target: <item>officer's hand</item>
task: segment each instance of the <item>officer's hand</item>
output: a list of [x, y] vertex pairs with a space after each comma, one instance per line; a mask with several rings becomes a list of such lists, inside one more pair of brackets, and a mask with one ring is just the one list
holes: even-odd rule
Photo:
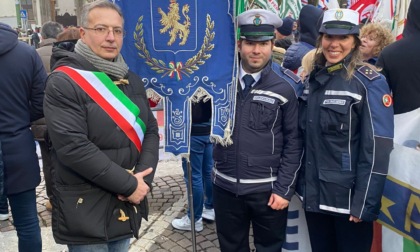
[[136, 190], [128, 197], [127, 196], [127, 200], [134, 204], [139, 204], [144, 198], [150, 190], [149, 186], [144, 182], [143, 178], [148, 175], [152, 173], [153, 169], [154, 168], [152, 168], [145, 169], [147, 170], [135, 174], [134, 177], [137, 179], [138, 183]]
[[352, 222], [358, 223], [363, 221], [362, 220], [358, 218], [351, 215], [350, 216], [349, 221]]
[[289, 201], [276, 194], [272, 193], [269, 200], [268, 205], [269, 206], [274, 210], [281, 210], [287, 208], [289, 204]]

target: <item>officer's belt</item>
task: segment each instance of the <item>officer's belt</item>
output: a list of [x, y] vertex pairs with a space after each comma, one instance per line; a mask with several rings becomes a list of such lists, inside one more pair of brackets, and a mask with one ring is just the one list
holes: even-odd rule
[[[257, 179], [239, 179], [239, 183], [246, 184], [265, 183], [269, 182], [273, 182], [277, 180], [277, 176], [273, 177]], [[217, 176], [224, 179], [234, 183], [238, 182], [238, 179], [229, 176], [220, 172], [215, 168], [213, 168], [213, 173], [214, 171], [215, 176]]]

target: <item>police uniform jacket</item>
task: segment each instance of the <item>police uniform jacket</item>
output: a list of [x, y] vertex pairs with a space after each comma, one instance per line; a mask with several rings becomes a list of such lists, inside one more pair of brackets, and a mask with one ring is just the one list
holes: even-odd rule
[[299, 127], [303, 131], [305, 156], [300, 175], [298, 192], [303, 193], [305, 211], [335, 214], [350, 214], [365, 221], [372, 221], [376, 219], [379, 213], [381, 197], [388, 169], [389, 156], [393, 145], [393, 109], [391, 104], [390, 91], [384, 77], [367, 66], [362, 66], [357, 69], [349, 81], [345, 77], [347, 70], [346, 61], [329, 67], [316, 67], [305, 84], [305, 90], [300, 99], [300, 111]]
[[[147, 218], [147, 199], [143, 200], [139, 206], [128, 207], [126, 202], [118, 201], [117, 195], [129, 196], [136, 190], [137, 184], [135, 177], [126, 171], [133, 168], [136, 173], [151, 167], [155, 170], [158, 160], [158, 149], [159, 139], [157, 122], [150, 109], [143, 84], [138, 76], [129, 71], [126, 77], [129, 83], [118, 87], [140, 110], [140, 117], [146, 126], [142, 148], [140, 152], [124, 133], [102, 108], [69, 77], [61, 72], [52, 72], [48, 79], [45, 92], [44, 109], [49, 137], [52, 143], [53, 178], [54, 176], [52, 228], [54, 237], [57, 243], [64, 244], [79, 244], [102, 243], [136, 236], [138, 232], [129, 224], [136, 216], [128, 215], [128, 211], [133, 210], [143, 218]], [[83, 57], [75, 53], [53, 47], [52, 63], [53, 69], [62, 66], [70, 66], [74, 68], [90, 71], [99, 71]], [[151, 188], [154, 172], [143, 179]], [[109, 228], [117, 221], [116, 228]], [[118, 222], [120, 217], [128, 221]], [[122, 206], [109, 205], [113, 202]], [[104, 205], [99, 210], [97, 205]], [[125, 209], [122, 213], [118, 208]]]
[[272, 64], [272, 68], [274, 72], [278, 74], [278, 75], [289, 83], [294, 89], [297, 96], [297, 97], [301, 96], [302, 92], [303, 92], [304, 86], [301, 81], [300, 77], [290, 70], [283, 67], [277, 63], [273, 61]]
[[290, 200], [293, 194], [301, 158], [301, 141], [298, 130], [298, 107], [295, 92], [291, 85], [272, 70], [271, 62], [262, 70], [260, 80], [254, 85], [246, 97], [243, 96], [241, 87], [238, 85], [234, 126], [232, 134], [233, 144], [226, 146], [215, 144], [213, 156], [215, 163], [213, 173], [213, 180], [216, 185], [238, 195], [270, 191], [286, 199]]

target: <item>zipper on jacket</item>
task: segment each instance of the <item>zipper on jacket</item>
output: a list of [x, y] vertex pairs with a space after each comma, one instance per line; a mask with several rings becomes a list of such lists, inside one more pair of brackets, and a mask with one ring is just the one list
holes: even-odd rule
[[[238, 129], [238, 135], [237, 133], [234, 140], [238, 143], [238, 138], [239, 140], [240, 133], [242, 126], [242, 116], [243, 108], [245, 103], [246, 97], [242, 96], [243, 99], [242, 99], [240, 103], [241, 109], [241, 113], [238, 113], [238, 118], [237, 122], [241, 123], [240, 124], [240, 126]], [[235, 196], [238, 197], [239, 185], [239, 173], [240, 159], [240, 155], [236, 155], [237, 157], [235, 169], [236, 178], [235, 191], [236, 191]], [[238, 151], [238, 145], [235, 145], [235, 153], [239, 154]], [[251, 92], [251, 90], [250, 90], [248, 94], [252, 93]]]

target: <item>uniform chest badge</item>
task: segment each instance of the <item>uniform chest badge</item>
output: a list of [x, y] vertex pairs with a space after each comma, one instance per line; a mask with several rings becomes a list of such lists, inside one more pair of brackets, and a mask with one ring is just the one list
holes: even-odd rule
[[393, 102], [392, 98], [389, 94], [385, 94], [382, 99], [383, 103], [385, 107], [389, 107], [391, 106]]

